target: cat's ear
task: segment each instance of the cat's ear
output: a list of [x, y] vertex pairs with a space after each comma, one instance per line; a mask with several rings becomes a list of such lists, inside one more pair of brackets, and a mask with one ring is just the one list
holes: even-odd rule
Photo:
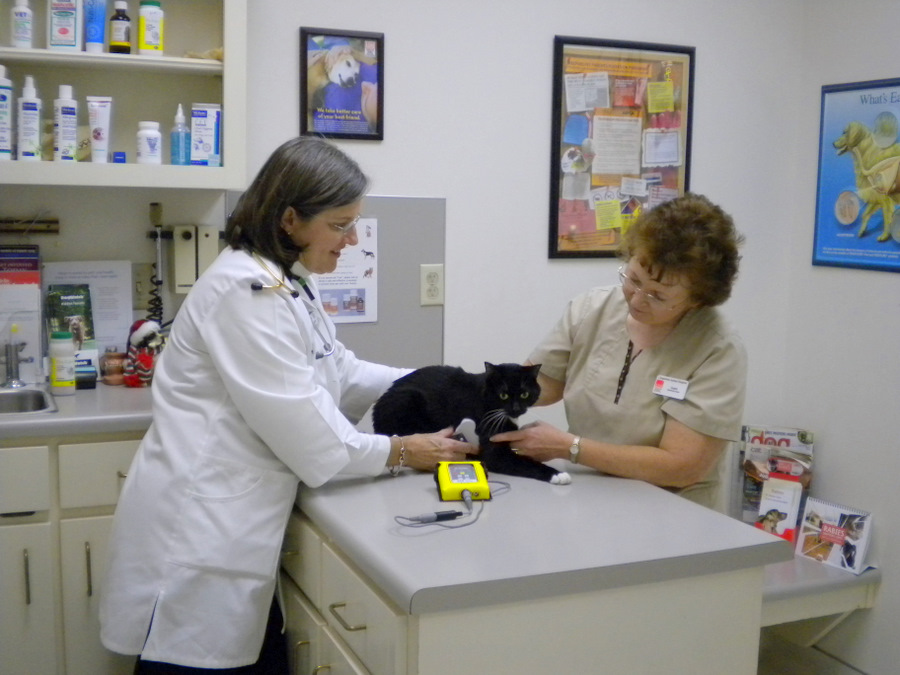
[[527, 367], [528, 371], [534, 375], [535, 377], [539, 374], [542, 364], [532, 364], [528, 366]]
[[484, 362], [485, 372], [487, 373], [491, 373], [495, 368], [494, 364], [486, 361]]

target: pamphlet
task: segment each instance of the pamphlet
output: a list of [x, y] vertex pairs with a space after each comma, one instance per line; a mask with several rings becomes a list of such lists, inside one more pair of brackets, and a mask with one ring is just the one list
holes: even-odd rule
[[858, 574], [870, 568], [866, 563], [866, 556], [871, 536], [872, 516], [866, 511], [844, 506], [812, 497], [807, 499], [796, 547], [796, 554], [822, 563]]

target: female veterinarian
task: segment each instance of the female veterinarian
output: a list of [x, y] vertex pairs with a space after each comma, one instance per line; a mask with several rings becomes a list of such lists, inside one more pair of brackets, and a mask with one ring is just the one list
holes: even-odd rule
[[518, 452], [541, 461], [562, 457], [605, 473], [642, 480], [677, 491], [689, 499], [711, 507], [718, 503], [718, 465], [728, 441], [739, 439], [745, 394], [746, 356], [742, 343], [715, 308], [729, 298], [738, 270], [740, 237], [729, 215], [701, 195], [688, 194], [643, 213], [626, 232], [619, 252], [625, 263], [620, 269], [621, 287], [595, 288], [573, 299], [557, 325], [529, 357], [529, 362], [542, 364], [539, 380], [542, 390], [538, 405], [564, 401], [569, 432], [540, 421], [494, 438], [499, 441], [509, 441]]
[[316, 487], [340, 473], [374, 476], [399, 465], [431, 470], [438, 461], [463, 459], [470, 446], [448, 438], [452, 432], [396, 438], [359, 433], [352, 424], [392, 382], [408, 371], [360, 361], [335, 339], [335, 329], [322, 308], [313, 274], [333, 272], [344, 246], [357, 242], [355, 227], [368, 181], [354, 161], [323, 140], [307, 137], [287, 141], [273, 153], [239, 203], [225, 233], [229, 245], [196, 283], [178, 314], [153, 378], [153, 421], [129, 470], [115, 515], [107, 577], [101, 603], [102, 642], [112, 651], [139, 655], [138, 673], [187, 673], [202, 669], [271, 674], [286, 671], [279, 611], [273, 600], [281, 542], [299, 481]]

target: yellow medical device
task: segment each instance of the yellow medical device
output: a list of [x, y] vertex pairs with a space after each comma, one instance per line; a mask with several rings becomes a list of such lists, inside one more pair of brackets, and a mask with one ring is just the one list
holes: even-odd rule
[[463, 493], [467, 492], [470, 500], [490, 500], [491, 496], [486, 471], [479, 461], [459, 461], [457, 462], [439, 462], [435, 472], [435, 479], [442, 501], [468, 501]]

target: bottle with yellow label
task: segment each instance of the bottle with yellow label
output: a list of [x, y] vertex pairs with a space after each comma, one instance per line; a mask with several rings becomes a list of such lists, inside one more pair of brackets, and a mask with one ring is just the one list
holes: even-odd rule
[[140, 55], [162, 56], [164, 52], [164, 14], [159, 0], [141, 0], [139, 12], [138, 37], [138, 46]]
[[55, 396], [74, 394], [76, 389], [75, 374], [75, 351], [72, 333], [67, 331], [52, 332], [49, 347], [50, 375], [50, 392]]

